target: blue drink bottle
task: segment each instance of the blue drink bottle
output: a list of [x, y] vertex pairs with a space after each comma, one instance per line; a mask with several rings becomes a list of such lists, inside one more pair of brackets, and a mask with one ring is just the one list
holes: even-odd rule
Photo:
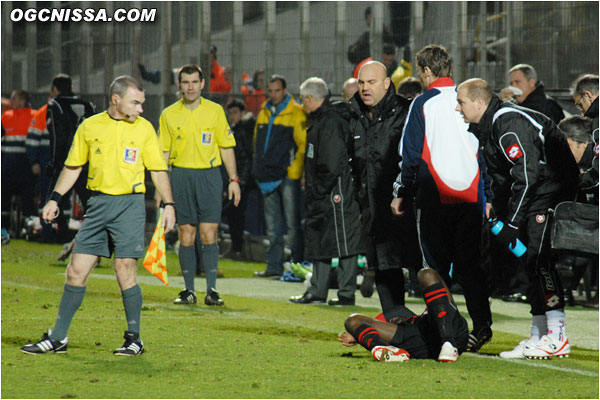
[[[517, 238], [515, 245], [509, 244], [509, 250], [517, 257], [521, 257], [527, 250], [526, 246]], [[503, 221], [499, 221], [491, 227], [491, 231], [493, 235], [498, 235], [504, 226]], [[492, 219], [488, 220], [493, 223]]]

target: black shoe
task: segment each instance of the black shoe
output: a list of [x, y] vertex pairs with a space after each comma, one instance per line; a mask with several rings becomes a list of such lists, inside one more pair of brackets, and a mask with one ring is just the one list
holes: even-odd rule
[[197, 298], [195, 294], [193, 292], [186, 289], [186, 290], [181, 291], [178, 295], [178, 297], [174, 300], [174, 304], [196, 304], [197, 302]]
[[516, 293], [504, 295], [500, 299], [506, 302], [521, 302], [526, 303], [528, 302], [528, 298], [525, 294], [520, 292], [516, 292]]
[[362, 296], [366, 298], [370, 298], [373, 294], [374, 290], [375, 275], [375, 271], [366, 269], [363, 273], [363, 280], [360, 287], [360, 292]]
[[290, 301], [297, 304], [324, 304], [326, 300], [327, 299], [319, 298], [306, 291], [303, 295], [295, 296], [290, 297]]
[[282, 273], [273, 272], [265, 270], [266, 271], [255, 272], [254, 275], [256, 277], [268, 278], [269, 277], [281, 277], [282, 275]]
[[218, 293], [215, 289], [211, 288], [207, 294], [204, 301], [205, 305], [214, 306], [222, 306], [224, 305], [224, 301], [220, 298]]
[[470, 333], [467, 346], [466, 351], [471, 352], [477, 352], [480, 348], [491, 340], [492, 336], [492, 331], [488, 324], [476, 331], [474, 330]]
[[75, 240], [72, 240], [71, 242], [64, 244], [62, 249], [57, 259], [59, 261], [65, 261], [69, 256], [72, 252], [73, 248], [74, 248]]
[[133, 356], [140, 355], [144, 353], [143, 342], [139, 338], [139, 334], [134, 332], [125, 331], [124, 337], [125, 341], [122, 347], [116, 349], [113, 353], [114, 355], [129, 356]]
[[68, 337], [61, 341], [55, 340], [57, 341], [51, 340], [48, 333], [44, 333], [40, 341], [35, 343], [31, 343], [21, 347], [21, 351], [27, 354], [41, 354], [49, 352], [62, 354], [67, 352]]
[[338, 298], [334, 298], [328, 301], [328, 305], [333, 306], [354, 306], [355, 304], [355, 299], [353, 298], [347, 298], [342, 297]]

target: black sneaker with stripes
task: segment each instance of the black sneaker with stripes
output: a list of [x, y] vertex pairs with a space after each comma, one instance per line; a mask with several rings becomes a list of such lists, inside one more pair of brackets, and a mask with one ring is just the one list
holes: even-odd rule
[[224, 301], [219, 297], [219, 293], [213, 288], [211, 288], [207, 294], [205, 298], [205, 304], [211, 306], [222, 306], [224, 305]]
[[41, 354], [49, 352], [62, 354], [67, 352], [68, 337], [61, 341], [55, 340], [50, 339], [49, 334], [51, 334], [51, 330], [47, 333], [44, 333], [41, 340], [35, 343], [31, 343], [21, 347], [21, 351], [27, 354]]
[[174, 300], [174, 304], [196, 304], [197, 302], [197, 298], [195, 294], [191, 291], [186, 289], [186, 290], [181, 291], [178, 295], [178, 297]]
[[466, 349], [467, 352], [478, 352], [482, 346], [488, 343], [491, 339], [493, 334], [491, 329], [489, 325], [485, 325], [476, 331], [474, 330], [469, 334], [468, 343]]
[[125, 343], [120, 347], [116, 349], [113, 353], [114, 355], [129, 356], [133, 356], [140, 355], [144, 353], [143, 343], [141, 339], [139, 339], [139, 334], [135, 332], [125, 331], [124, 337]]

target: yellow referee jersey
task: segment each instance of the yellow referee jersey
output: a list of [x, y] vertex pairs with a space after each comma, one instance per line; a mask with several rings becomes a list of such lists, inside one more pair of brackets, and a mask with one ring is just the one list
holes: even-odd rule
[[74, 137], [73, 143], [64, 165], [71, 167], [80, 167], [89, 161], [89, 169], [87, 185], [88, 189], [111, 195], [118, 195], [136, 193], [145, 193], [145, 168], [156, 171], [168, 169], [164, 159], [156, 133], [151, 123], [142, 117], [138, 117], [135, 122], [112, 119], [107, 111], [85, 119], [79, 127]]
[[170, 152], [169, 164], [180, 168], [205, 169], [217, 167], [222, 164], [219, 148], [230, 148], [236, 145], [233, 133], [228, 124], [222, 106], [205, 98], [201, 98], [201, 104], [193, 110], [186, 108], [181, 99], [163, 110], [160, 117], [159, 139], [164, 152]]

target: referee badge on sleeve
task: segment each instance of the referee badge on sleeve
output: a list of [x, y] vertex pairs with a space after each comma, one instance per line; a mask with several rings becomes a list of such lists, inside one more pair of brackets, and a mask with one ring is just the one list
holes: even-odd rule
[[124, 152], [124, 159], [123, 157], [124, 162], [131, 164], [135, 164], [137, 162], [138, 154], [138, 150], [137, 148], [129, 147], [125, 147]]

